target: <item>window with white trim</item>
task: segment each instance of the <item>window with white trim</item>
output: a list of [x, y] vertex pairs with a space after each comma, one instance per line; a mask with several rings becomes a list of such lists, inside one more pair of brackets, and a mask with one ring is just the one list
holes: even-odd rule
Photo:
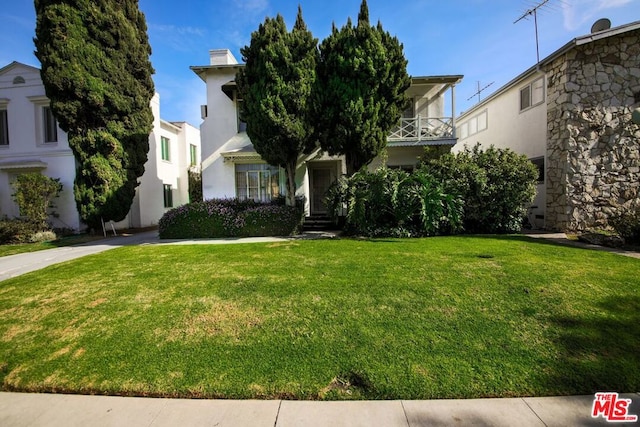
[[236, 195], [238, 199], [243, 200], [252, 199], [256, 201], [267, 202], [273, 200], [281, 195], [280, 186], [280, 168], [265, 164], [235, 164], [236, 188]]
[[545, 96], [544, 85], [544, 77], [540, 77], [528, 85], [520, 89], [520, 111], [523, 111], [540, 104], [544, 101]]
[[5, 109], [0, 109], [0, 146], [8, 146], [9, 144], [8, 120], [7, 110]]
[[481, 112], [465, 122], [461, 124], [458, 128], [458, 134], [461, 140], [463, 139], [485, 130], [488, 128], [488, 110], [486, 109]]
[[172, 208], [173, 206], [172, 193], [172, 186], [169, 184], [163, 184], [163, 193], [164, 207], [167, 208]]
[[43, 134], [43, 143], [54, 143], [58, 142], [57, 127], [58, 127], [57, 122], [50, 107], [48, 106], [42, 106]]
[[161, 137], [161, 159], [166, 161], [170, 161], [171, 160], [170, 153], [170, 142], [169, 138], [162, 136]]
[[196, 166], [197, 162], [197, 149], [196, 145], [190, 144], [190, 166]]

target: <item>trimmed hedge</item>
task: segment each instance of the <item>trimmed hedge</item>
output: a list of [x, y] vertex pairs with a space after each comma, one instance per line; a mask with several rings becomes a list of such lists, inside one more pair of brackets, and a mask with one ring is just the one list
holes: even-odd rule
[[208, 238], [241, 237], [272, 236], [287, 236], [297, 233], [302, 224], [303, 212], [300, 207], [286, 206], [277, 202], [267, 203], [259, 203], [252, 200], [224, 199], [212, 199], [206, 201], [187, 204], [171, 210], [165, 213], [159, 222], [159, 235], [161, 239]]

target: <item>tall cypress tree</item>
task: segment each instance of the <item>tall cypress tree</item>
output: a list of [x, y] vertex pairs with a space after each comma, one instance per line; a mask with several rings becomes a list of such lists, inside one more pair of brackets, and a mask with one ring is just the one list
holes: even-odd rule
[[132, 204], [139, 177], [143, 174], [149, 148], [149, 134], [152, 128], [153, 118], [150, 102], [154, 92], [150, 59], [151, 49], [149, 45], [145, 17], [139, 9], [137, 0], [34, 0], [37, 18], [35, 43], [37, 56], [41, 64], [41, 76], [54, 114], [63, 130], [68, 133], [69, 143], [76, 159], [77, 167], [74, 189], [75, 199], [81, 218], [90, 228], [97, 229], [103, 220], [119, 221], [125, 218]]
[[286, 173], [287, 203], [291, 205], [295, 204], [295, 172], [300, 155], [313, 149], [313, 129], [311, 113], [311, 94], [316, 75], [317, 47], [318, 40], [314, 39], [303, 20], [301, 8], [299, 6], [296, 22], [291, 32], [288, 32], [283, 18], [280, 14], [275, 18], [267, 18], [252, 35], [250, 45], [245, 47], [241, 51], [246, 66], [238, 73], [237, 80], [238, 89], [243, 100], [243, 117], [247, 124], [247, 132], [257, 153], [269, 164], [284, 168]]
[[334, 26], [332, 32], [320, 45], [320, 60], [318, 66], [315, 99], [318, 136], [322, 149], [333, 155], [345, 155], [348, 175], [352, 174], [371, 162], [386, 146], [389, 132], [398, 122], [407, 103], [405, 92], [411, 82], [406, 70], [407, 63], [403, 53], [403, 48], [397, 38], [384, 31], [380, 22], [376, 27], [370, 26], [368, 4], [363, 0], [356, 25], [349, 19], [346, 25], [339, 30]]

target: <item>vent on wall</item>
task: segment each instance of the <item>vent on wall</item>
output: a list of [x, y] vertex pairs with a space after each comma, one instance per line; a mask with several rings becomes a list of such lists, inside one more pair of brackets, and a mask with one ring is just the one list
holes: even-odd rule
[[25, 83], [25, 79], [21, 76], [16, 76], [13, 80], [13, 84], [15, 85], [19, 84], [23, 84]]
[[207, 118], [208, 114], [208, 110], [207, 105], [201, 105], [201, 117], [203, 120]]
[[610, 29], [611, 27], [611, 22], [610, 20], [606, 18], [602, 18], [597, 21], [593, 24], [591, 28], [591, 32], [592, 34], [598, 32]]

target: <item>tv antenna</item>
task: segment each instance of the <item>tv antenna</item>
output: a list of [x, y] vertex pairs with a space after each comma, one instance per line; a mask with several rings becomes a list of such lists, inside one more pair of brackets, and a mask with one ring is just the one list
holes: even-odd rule
[[492, 82], [481, 88], [481, 84], [480, 81], [477, 81], [477, 92], [475, 93], [466, 100], [468, 101], [475, 97], [476, 96], [478, 96], [478, 103], [482, 102], [481, 101], [481, 93], [489, 87], [496, 82]]
[[535, 6], [529, 9], [522, 14], [514, 23], [514, 24], [524, 19], [528, 19], [532, 14], [534, 18], [535, 31], [536, 41], [537, 63], [540, 63], [539, 44], [538, 30], [537, 17], [537, 13], [539, 9], [544, 7], [550, 0], [544, 0], [539, 3], [535, 4]]

